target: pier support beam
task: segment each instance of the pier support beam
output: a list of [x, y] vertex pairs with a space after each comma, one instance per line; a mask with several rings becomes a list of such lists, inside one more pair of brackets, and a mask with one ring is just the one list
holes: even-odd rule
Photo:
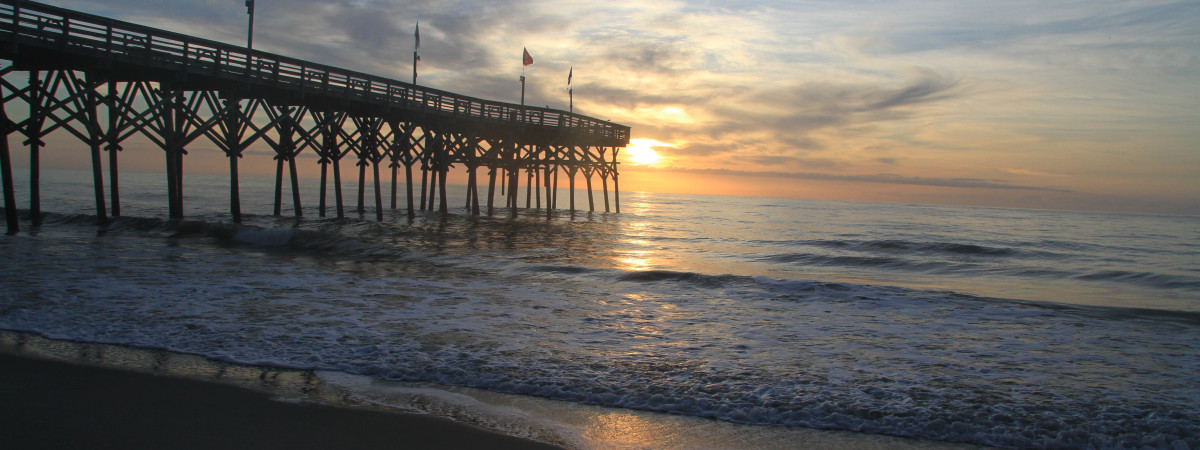
[[173, 220], [183, 220], [183, 156], [187, 153], [184, 147], [186, 145], [187, 113], [183, 92], [164, 88], [158, 92], [159, 107], [164, 109], [159, 117], [162, 119], [160, 133], [163, 139], [167, 180], [169, 218]]
[[240, 196], [239, 170], [238, 161], [242, 156], [240, 152], [228, 152], [227, 156], [229, 160], [230, 178], [230, 207], [233, 223], [241, 223], [242, 219]]
[[497, 173], [497, 168], [494, 166], [489, 166], [488, 169], [489, 183], [487, 199], [487, 214], [489, 217], [493, 215], [494, 211], [494, 201]]
[[96, 205], [97, 225], [104, 225], [108, 223], [107, 210], [105, 204], [103, 172], [101, 153], [101, 147], [105, 137], [99, 123], [98, 108], [99, 94], [96, 90], [101, 83], [96, 83], [91, 80], [88, 74], [82, 81], [72, 75], [74, 85], [80, 98], [83, 108], [81, 120], [85, 121], [92, 166], [94, 195]]
[[[3, 192], [6, 223], [7, 229], [6, 234], [12, 235], [19, 232], [19, 219], [15, 196], [15, 190], [9, 146], [9, 134], [16, 130], [16, 125], [8, 117], [6, 111], [6, 102], [0, 98], [0, 182], [3, 186]], [[1, 91], [0, 96], [4, 97]], [[1, 77], [5, 73], [0, 73]]]
[[510, 217], [515, 219], [518, 215], [518, 196], [519, 172], [520, 168], [519, 161], [519, 153], [521, 150], [521, 146], [513, 142], [507, 150], [507, 159], [508, 185], [508, 207], [510, 210]]
[[374, 177], [374, 191], [376, 207], [375, 209], [376, 213], [376, 218], [378, 222], [383, 222], [383, 203], [381, 191], [381, 185], [379, 165], [379, 160], [373, 160], [372, 165]]
[[42, 112], [44, 97], [48, 97], [44, 92], [39, 73], [37, 70], [29, 72], [29, 116], [25, 132], [26, 138], [25, 145], [29, 145], [29, 171], [31, 224], [35, 227], [42, 225], [42, 216], [40, 206], [40, 147], [45, 144], [40, 140], [42, 136], [42, 128], [45, 116]]
[[321, 166], [321, 175], [319, 193], [319, 217], [326, 217], [327, 203], [328, 172], [331, 164], [334, 176], [334, 181], [336, 212], [338, 218], [344, 218], [339, 162], [344, 153], [339, 150], [338, 139], [339, 131], [346, 117], [345, 113], [332, 112], [312, 111], [312, 116], [317, 123], [317, 129], [320, 136], [320, 141], [315, 150], [319, 158], [318, 162]]
[[303, 209], [299, 189], [298, 174], [295, 159], [299, 152], [296, 143], [296, 135], [299, 128], [297, 119], [305, 115], [305, 109], [285, 106], [275, 106], [268, 109], [268, 113], [274, 121], [277, 132], [278, 141], [267, 140], [276, 153], [274, 158], [277, 162], [276, 167], [276, 177], [274, 203], [274, 216], [280, 216], [282, 211], [282, 188], [284, 163], [288, 166], [294, 213], [295, 217], [303, 217]]
[[422, 159], [421, 170], [421, 185], [420, 206], [420, 210], [425, 211], [427, 208], [427, 193], [428, 185], [427, 187], [429, 170], [426, 160]]
[[353, 118], [358, 130], [358, 140], [352, 147], [358, 156], [359, 178], [358, 201], [358, 212], [360, 216], [365, 215], [365, 180], [367, 167], [371, 165], [373, 174], [373, 187], [377, 222], [383, 220], [383, 205], [379, 169], [378, 165], [386, 157], [380, 148], [381, 141], [380, 136], [380, 128], [382, 124], [382, 118], [366, 116]]
[[407, 210], [409, 221], [415, 218], [413, 175], [412, 167], [419, 160], [415, 151], [414, 134], [416, 126], [410, 123], [400, 125], [396, 122], [392, 122], [393, 134], [393, 142], [392, 151], [393, 161], [398, 162], [405, 167], [405, 175]]
[[607, 171], [601, 169], [600, 174], [602, 186], [602, 191], [604, 202], [605, 208], [605, 212], [610, 212], [610, 207], [607, 186], [607, 180], [608, 176]]
[[[0, 139], [0, 180], [3, 184], [3, 189], [7, 234], [12, 235], [19, 232], [19, 218], [16, 204], [11, 160], [8, 139], [8, 130], [6, 129]], [[4, 122], [10, 122], [6, 116], [2, 118]]]
[[240, 194], [239, 167], [238, 163], [244, 149], [241, 143], [241, 133], [243, 129], [242, 112], [239, 99], [227, 94], [222, 100], [224, 109], [224, 117], [220, 124], [222, 134], [218, 139], [223, 143], [222, 148], [229, 160], [230, 180], [230, 209], [232, 217], [234, 223], [241, 223], [242, 217]]
[[110, 205], [112, 217], [121, 217], [119, 187], [118, 152], [122, 151], [120, 134], [124, 127], [119, 119], [124, 116], [122, 112], [123, 105], [116, 93], [116, 82], [110, 80], [107, 84], [107, 94], [103, 101], [107, 105], [108, 127], [105, 136], [105, 144], [104, 151], [108, 152], [109, 168]]
[[438, 188], [439, 202], [438, 211], [443, 214], [448, 213], [447, 182], [447, 176], [450, 164], [450, 147], [452, 143], [448, 142], [448, 135], [438, 133], [438, 145], [434, 146], [436, 165], [436, 172], [438, 175]]
[[614, 146], [612, 149], [613, 151], [613, 160], [611, 164], [611, 172], [613, 180], [613, 189], [615, 208], [615, 212], [619, 214], [620, 212], [620, 202], [618, 178], [619, 174], [618, 168], [618, 156], [620, 149]]
[[574, 150], [570, 149], [568, 154], [570, 160], [567, 165], [567, 172], [569, 188], [569, 210], [572, 214], [576, 211], [575, 196], [575, 185], [576, 175], [578, 171], [578, 168], [574, 160]]
[[593, 193], [592, 176], [594, 169], [586, 167], [582, 169], [585, 177], [587, 193], [589, 208], [589, 212], [595, 212], [595, 206]]

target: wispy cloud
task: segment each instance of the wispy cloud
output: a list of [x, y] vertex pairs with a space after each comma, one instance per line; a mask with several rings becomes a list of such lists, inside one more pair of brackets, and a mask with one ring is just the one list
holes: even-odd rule
[[998, 169], [1002, 172], [1018, 175], [1024, 175], [1042, 177], [1062, 177], [1066, 175], [1045, 172], [1026, 169], [1007, 168]]

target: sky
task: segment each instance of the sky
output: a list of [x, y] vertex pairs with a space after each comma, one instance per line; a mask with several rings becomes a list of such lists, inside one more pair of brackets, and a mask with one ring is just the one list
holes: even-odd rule
[[[411, 80], [415, 25], [421, 23], [419, 84], [491, 100], [519, 102], [522, 48], [527, 48], [536, 62], [525, 68], [527, 104], [568, 109], [567, 74], [571, 70], [575, 112], [632, 126], [633, 145], [622, 151], [621, 190], [789, 197], [865, 201], [1200, 215], [1200, 1], [1140, 1], [851, 0], [828, 1], [518, 0], [257, 0], [254, 48], [401, 80]], [[246, 42], [247, 15], [243, 0], [59, 0], [46, 3], [235, 44]]]

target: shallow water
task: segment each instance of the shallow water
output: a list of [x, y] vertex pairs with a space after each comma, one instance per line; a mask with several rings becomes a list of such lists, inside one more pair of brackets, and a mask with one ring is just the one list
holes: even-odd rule
[[[4, 280], [0, 282], [0, 328], [34, 332], [55, 338], [161, 348], [227, 361], [350, 375], [555, 400], [578, 408], [613, 407], [760, 426], [763, 433], [782, 427], [830, 429], [1009, 447], [1200, 446], [1200, 374], [1200, 218], [634, 193], [623, 193], [620, 214], [533, 211], [516, 219], [422, 213], [410, 222], [403, 211], [386, 211], [386, 220], [322, 219], [309, 209], [303, 219], [248, 216], [242, 226], [227, 223], [222, 177], [189, 179], [185, 192], [213, 193], [186, 199], [188, 222], [159, 221], [154, 178], [123, 177], [127, 216], [97, 232], [87, 203], [89, 185], [44, 175], [47, 223], [39, 229], [0, 239]], [[243, 181], [244, 211], [270, 211], [269, 180]], [[373, 393], [375, 384], [355, 382], [347, 389]]]

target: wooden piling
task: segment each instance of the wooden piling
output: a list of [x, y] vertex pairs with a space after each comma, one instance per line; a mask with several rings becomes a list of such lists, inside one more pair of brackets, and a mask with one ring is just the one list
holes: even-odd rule
[[557, 171], [554, 165], [548, 164], [546, 169], [546, 173], [547, 201], [547, 209], [552, 210], [556, 209]]
[[5, 207], [5, 213], [7, 229], [7, 234], [11, 235], [19, 232], [19, 219], [15, 196], [15, 191], [9, 145], [9, 131], [8, 126], [11, 122], [8, 118], [2, 101], [0, 101], [0, 122], [4, 122], [0, 126], [4, 126], [3, 134], [0, 138], [0, 180], [3, 184], [3, 192]]
[[379, 161], [375, 159], [372, 163], [374, 178], [374, 188], [376, 217], [378, 222], [383, 222], [383, 203], [381, 189], [379, 165]]
[[398, 165], [395, 159], [393, 158], [388, 166], [391, 170], [391, 181], [390, 204], [390, 209], [397, 209], [398, 179]]
[[340, 165], [341, 153], [333, 161], [333, 170], [335, 195], [336, 211], [337, 218], [341, 219], [345, 217], [343, 196], [342, 189], [342, 181], [340, 175]]
[[274, 158], [276, 161], [276, 165], [273, 204], [273, 215], [277, 217], [281, 215], [283, 172], [284, 161], [281, 155], [277, 154]]
[[230, 206], [233, 223], [242, 223], [242, 218], [240, 195], [240, 183], [238, 161], [241, 155], [229, 155], [230, 181]]
[[556, 164], [552, 168], [552, 175], [553, 179], [551, 185], [551, 189], [552, 195], [550, 204], [552, 209], [558, 209], [558, 205], [557, 200], [558, 196], [559, 168], [556, 161]]
[[320, 175], [319, 194], [318, 217], [324, 218], [326, 215], [327, 204], [326, 206], [328, 171], [329, 159], [325, 156], [321, 156], [318, 162], [321, 166]]
[[449, 213], [448, 212], [447, 183], [447, 177], [448, 169], [443, 167], [440, 171], [439, 182], [439, 212], [443, 214]]
[[182, 94], [174, 90], [163, 88], [159, 97], [160, 107], [164, 108], [162, 133], [164, 138], [164, 150], [167, 181], [169, 219], [178, 220], [183, 218], [182, 191], [182, 145], [183, 137], [181, 131], [186, 125], [184, 118]]
[[423, 161], [421, 168], [421, 187], [420, 210], [425, 211], [427, 207], [427, 191], [428, 175], [429, 173], [427, 163]]
[[429, 188], [427, 207], [427, 211], [433, 211], [435, 208], [435, 201], [437, 198], [436, 189], [440, 172], [434, 166], [429, 171], [430, 176], [429, 179]]
[[365, 213], [365, 179], [367, 163], [364, 155], [360, 157], [359, 161], [356, 164], [359, 169], [359, 177], [357, 201], [357, 212], [361, 218]]
[[618, 177], [619, 173], [618, 168], [618, 157], [620, 149], [615, 146], [612, 148], [613, 154], [611, 170], [613, 181], [613, 191], [615, 208], [615, 212], [619, 214], [620, 212], [620, 205], [619, 186]]
[[572, 164], [568, 170], [569, 194], [569, 210], [572, 214], [576, 211], [575, 200], [575, 177], [577, 169]]
[[476, 182], [476, 172], [477, 166], [468, 166], [468, 173], [467, 190], [464, 208], [470, 213], [472, 212], [472, 194], [475, 188]]
[[489, 180], [489, 184], [487, 200], [487, 214], [489, 217], [493, 215], [494, 211], [494, 200], [496, 183], [497, 173], [497, 167], [491, 166], [488, 171]]
[[605, 208], [605, 212], [610, 212], [610, 208], [607, 187], [607, 172], [601, 172], [602, 190]]
[[77, 83], [84, 108], [84, 119], [87, 123], [93, 178], [93, 187], [96, 206], [97, 224], [102, 226], [108, 223], [107, 211], [105, 198], [101, 152], [101, 147], [104, 137], [100, 128], [97, 104], [99, 100], [95, 89], [99, 84], [94, 85], [90, 79], [91, 75], [86, 75], [82, 83]]
[[112, 217], [121, 217], [119, 187], [118, 152], [122, 150], [119, 137], [118, 115], [120, 110], [119, 99], [116, 94], [116, 82], [110, 80], [107, 84], [107, 90], [108, 94], [106, 99], [108, 122], [108, 126], [105, 138], [106, 145], [104, 150], [108, 152], [109, 166], [110, 205]]
[[31, 224], [35, 227], [42, 225], [42, 216], [40, 206], [40, 148], [44, 143], [40, 140], [41, 129], [45, 117], [40, 113], [43, 100], [42, 84], [40, 79], [39, 72], [35, 70], [29, 73], [30, 96], [28, 125], [26, 132], [27, 139], [26, 143], [29, 147], [29, 172]]
[[535, 169], [531, 168], [526, 168], [527, 179], [525, 208], [527, 209], [531, 207], [532, 201], [532, 191], [535, 185], [534, 177]]
[[509, 201], [510, 217], [515, 219], [518, 215], [517, 208], [517, 197], [519, 178], [517, 169], [514, 162], [514, 167], [509, 170]]
[[548, 162], [545, 169], [544, 184], [546, 188], [546, 213], [547, 219], [551, 217], [553, 209], [553, 200], [551, 174], [551, 166]]
[[591, 176], [593, 171], [589, 169], [584, 170], [587, 192], [589, 208], [589, 212], [595, 212], [595, 207], [593, 195], [593, 189]]
[[299, 185], [298, 173], [296, 163], [296, 155], [293, 154], [288, 157], [288, 161], [290, 174], [291, 186], [293, 201], [294, 215], [297, 217], [303, 217], [303, 210]]
[[414, 190], [413, 181], [412, 164], [410, 163], [405, 165], [406, 173], [406, 182], [407, 206], [408, 216], [410, 220], [415, 217], [414, 204]]

